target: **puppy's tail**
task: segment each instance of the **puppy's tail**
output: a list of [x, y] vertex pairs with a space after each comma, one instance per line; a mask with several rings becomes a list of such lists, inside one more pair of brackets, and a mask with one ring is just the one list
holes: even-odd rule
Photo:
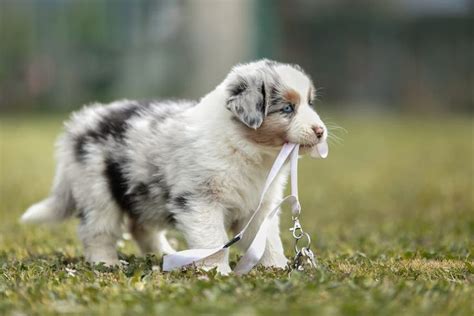
[[73, 198], [69, 183], [65, 178], [64, 174], [60, 165], [58, 168], [54, 182], [52, 193], [49, 197], [29, 207], [21, 217], [20, 222], [25, 223], [53, 223], [61, 221], [73, 215], [75, 208], [75, 202]]
[[33, 205], [29, 207], [26, 211], [21, 217], [20, 221], [23, 223], [50, 223], [59, 221], [63, 217], [57, 215], [61, 211], [58, 206], [56, 202], [54, 197], [50, 197]]

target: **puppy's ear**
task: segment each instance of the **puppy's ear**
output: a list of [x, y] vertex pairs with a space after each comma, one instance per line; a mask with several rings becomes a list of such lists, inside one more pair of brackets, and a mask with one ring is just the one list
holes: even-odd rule
[[255, 129], [260, 127], [266, 114], [266, 97], [265, 84], [263, 80], [253, 76], [245, 77], [239, 76], [229, 84], [228, 88], [229, 96], [226, 103], [226, 107], [243, 123], [249, 127]]

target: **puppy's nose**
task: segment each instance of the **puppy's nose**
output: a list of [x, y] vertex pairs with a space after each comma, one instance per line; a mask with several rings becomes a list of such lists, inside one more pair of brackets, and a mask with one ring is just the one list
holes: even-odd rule
[[315, 133], [318, 139], [319, 139], [323, 136], [324, 132], [324, 129], [320, 126], [315, 126], [314, 125], [313, 130]]

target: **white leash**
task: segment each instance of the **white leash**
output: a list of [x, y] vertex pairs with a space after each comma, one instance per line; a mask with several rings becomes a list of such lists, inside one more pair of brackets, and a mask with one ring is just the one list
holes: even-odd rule
[[[250, 219], [243, 229], [233, 238], [225, 244], [219, 247], [211, 249], [190, 249], [163, 256], [163, 271], [169, 271], [190, 265], [208, 262], [214, 262], [223, 258], [231, 245], [241, 240], [249, 226], [256, 221], [257, 215], [261, 210], [264, 198], [269, 188], [290, 155], [291, 155], [291, 194], [283, 199], [280, 203], [267, 214], [261, 224], [250, 246], [235, 267], [234, 272], [239, 275], [249, 272], [259, 261], [262, 257], [265, 250], [269, 225], [278, 212], [280, 207], [285, 202], [289, 200], [292, 206], [293, 219], [295, 223], [293, 229], [293, 235], [297, 241], [301, 238], [306, 235], [308, 239], [308, 246], [298, 249], [295, 243], [295, 249], [297, 253], [295, 261], [303, 256], [308, 257], [314, 265], [314, 256], [309, 248], [310, 240], [308, 234], [303, 232], [299, 223], [298, 217], [301, 211], [301, 207], [298, 199], [297, 176], [297, 169], [299, 144], [286, 143], [283, 146], [270, 171], [263, 188], [258, 206]], [[300, 264], [296, 267], [300, 269]]]

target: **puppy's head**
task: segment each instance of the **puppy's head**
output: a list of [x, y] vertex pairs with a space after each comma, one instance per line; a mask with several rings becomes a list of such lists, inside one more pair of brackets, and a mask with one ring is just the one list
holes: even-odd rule
[[255, 62], [234, 67], [224, 82], [228, 94], [226, 103], [227, 109], [233, 113], [233, 119], [247, 139], [260, 145], [271, 147], [279, 147], [288, 142], [300, 144], [302, 148], [311, 148], [318, 144], [326, 143], [328, 133], [326, 127], [312, 106], [315, 96], [315, 89], [310, 78], [303, 71], [299, 66], [279, 63], [267, 60]]

